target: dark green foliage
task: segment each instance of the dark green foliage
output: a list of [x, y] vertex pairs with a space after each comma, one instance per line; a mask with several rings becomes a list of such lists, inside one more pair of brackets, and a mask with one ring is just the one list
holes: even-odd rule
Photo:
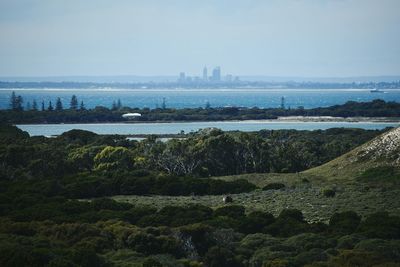
[[181, 234], [185, 237], [190, 239], [194, 246], [198, 254], [202, 256], [208, 251], [210, 247], [215, 246], [216, 242], [212, 235], [213, 229], [213, 228], [205, 224], [199, 223], [195, 224], [182, 227], [180, 229]]
[[285, 209], [279, 214], [278, 219], [284, 220], [289, 219], [295, 220], [303, 223], [304, 219], [302, 212], [298, 210], [294, 209]]
[[214, 211], [214, 216], [225, 216], [230, 217], [234, 219], [241, 219], [245, 214], [245, 210], [243, 206], [233, 205], [229, 205], [231, 206], [227, 206], [219, 208]]
[[400, 239], [400, 217], [396, 216], [391, 216], [386, 212], [378, 212], [367, 217], [367, 219], [361, 223], [357, 231], [358, 232], [370, 238], [376, 238], [389, 239], [393, 238], [396, 239]]
[[[311, 132], [286, 130], [278, 131], [261, 131], [257, 133], [224, 133], [220, 131], [192, 134], [185, 140], [174, 140], [164, 143], [149, 139], [139, 142], [126, 140], [123, 136], [100, 136], [90, 132], [79, 130], [74, 130], [64, 133], [55, 139], [48, 139], [41, 137], [26, 138], [26, 134], [17, 134], [20, 136], [25, 135], [24, 143], [14, 140], [0, 144], [0, 159], [7, 164], [1, 166], [4, 170], [4, 178], [12, 179], [17, 176], [38, 178], [71, 175], [88, 172], [100, 182], [102, 174], [112, 178], [125, 177], [118, 182], [123, 184], [120, 194], [138, 194], [137, 192], [152, 186], [143, 180], [139, 181], [136, 177], [148, 177], [152, 173], [156, 174], [165, 173], [171, 176], [159, 176], [157, 180], [162, 189], [153, 189], [154, 193], [161, 191], [170, 195], [191, 194], [182, 191], [191, 190], [196, 194], [217, 194], [247, 192], [255, 187], [243, 180], [237, 180], [228, 184], [218, 180], [208, 181], [193, 179], [184, 179], [172, 181], [177, 176], [187, 176], [192, 177], [260, 172], [300, 171], [325, 162], [343, 153], [380, 133], [379, 131], [370, 131], [351, 129], [331, 129], [324, 131], [315, 131]], [[22, 131], [6, 125], [0, 137], [12, 136], [12, 132]], [[276, 189], [282, 185], [269, 185]], [[140, 172], [148, 174], [138, 176]], [[143, 189], [143, 183], [148, 185]]]
[[[131, 141], [119, 136], [101, 136], [85, 131], [73, 130], [56, 138], [32, 137], [12, 126], [0, 127], [0, 266], [128, 266], [132, 264], [142, 264], [146, 266], [255, 266], [369, 266], [381, 264], [392, 266], [399, 261], [400, 219], [383, 212], [368, 217], [363, 221], [353, 212], [335, 214], [328, 224], [306, 222], [300, 210], [284, 210], [276, 218], [269, 213], [261, 211], [246, 213], [244, 206], [228, 204], [214, 210], [204, 205], [166, 206], [160, 209], [115, 201], [104, 197], [120, 194], [189, 196], [248, 192], [257, 188], [245, 180], [227, 181], [200, 177], [217, 174], [299, 169], [329, 159], [330, 155], [347, 151], [363, 139], [371, 138], [380, 132], [338, 129], [310, 132], [288, 131], [265, 131], [243, 134], [223, 132], [219, 130], [206, 131], [191, 135], [184, 141], [177, 140], [164, 144], [151, 137], [141, 142]], [[238, 113], [238, 109], [230, 109], [229, 114]], [[167, 171], [175, 166], [179, 171]], [[108, 168], [98, 168], [102, 164]]]
[[4, 124], [0, 124], [0, 136], [1, 142], [7, 142], [7, 140], [14, 140], [25, 139], [29, 137], [29, 134], [16, 127], [10, 125]]
[[336, 195], [336, 191], [333, 189], [324, 189], [323, 192], [322, 192], [325, 197], [334, 197]]
[[328, 256], [324, 250], [318, 248], [314, 248], [307, 251], [301, 253], [296, 256], [294, 260], [296, 266], [303, 266], [308, 263], [325, 261], [328, 259]]
[[23, 108], [22, 104], [23, 100], [21, 96], [16, 96], [14, 92], [10, 99], [10, 110], [6, 110], [0, 111], [0, 121], [5, 121], [11, 123], [43, 123], [47, 122], [56, 123], [80, 123], [109, 122], [126, 121], [121, 115], [130, 112], [137, 112], [143, 115], [137, 120], [144, 121], [210, 121], [233, 120], [249, 120], [274, 119], [280, 116], [324, 116], [347, 117], [399, 117], [400, 104], [396, 102], [386, 102], [382, 100], [374, 100], [370, 102], [359, 102], [350, 101], [342, 105], [337, 105], [329, 107], [309, 109], [304, 109], [300, 108], [296, 109], [267, 108], [263, 109], [259, 108], [239, 108], [235, 107], [217, 108], [193, 108], [175, 109], [166, 107], [153, 109], [143, 108], [144, 109], [123, 107], [121, 103], [114, 103], [111, 109], [104, 107], [96, 107], [89, 110], [78, 107], [78, 99], [73, 95], [70, 102], [70, 108], [57, 112], [48, 112], [29, 110], [22, 112]]
[[378, 166], [380, 167], [375, 167], [365, 170], [358, 178], [358, 180], [365, 182], [396, 182], [400, 182], [400, 171], [399, 169], [392, 166]]
[[133, 234], [127, 238], [127, 246], [137, 251], [146, 255], [167, 253], [179, 258], [182, 254], [179, 242], [175, 239], [171, 237], [165, 236], [155, 236], [151, 234], [142, 233], [138, 234]]
[[77, 143], [81, 145], [84, 145], [95, 141], [98, 136], [98, 135], [92, 132], [83, 130], [74, 129], [67, 132], [62, 133], [58, 138], [65, 142], [70, 143]]
[[302, 233], [311, 231], [310, 227], [304, 220], [301, 211], [293, 209], [284, 209], [280, 214], [273, 223], [265, 227], [263, 231], [272, 235], [286, 237]]
[[142, 266], [145, 267], [163, 267], [161, 263], [156, 260], [151, 258], [147, 258], [143, 263]]
[[238, 267], [243, 265], [235, 259], [235, 256], [233, 252], [225, 248], [216, 246], [209, 249], [205, 256], [204, 262], [206, 266], [213, 267]]
[[265, 190], [279, 190], [285, 188], [285, 185], [281, 183], [272, 183], [268, 184], [261, 189]]
[[78, 100], [76, 96], [74, 95], [72, 95], [70, 102], [70, 109], [72, 110], [76, 110], [78, 107]]
[[340, 233], [341, 235], [352, 234], [357, 228], [361, 220], [361, 217], [354, 212], [352, 211], [347, 211], [349, 212], [336, 213], [332, 216], [329, 222], [329, 227], [332, 231], [336, 233]]
[[272, 214], [269, 213], [256, 211], [249, 214], [244, 218], [240, 220], [240, 222], [239, 231], [246, 234], [249, 234], [262, 232], [263, 228], [271, 224], [275, 221], [275, 219]]
[[191, 205], [187, 207], [180, 207], [168, 206], [163, 208], [159, 212], [142, 217], [137, 223], [138, 225], [145, 226], [158, 226], [162, 225], [175, 226], [179, 226], [191, 224], [198, 222], [207, 220], [211, 218], [212, 214], [212, 210], [207, 207], [199, 205]]

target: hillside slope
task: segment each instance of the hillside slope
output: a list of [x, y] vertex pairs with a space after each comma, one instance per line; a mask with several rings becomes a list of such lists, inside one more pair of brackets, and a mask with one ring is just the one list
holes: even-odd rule
[[381, 135], [343, 155], [327, 163], [303, 172], [305, 174], [326, 180], [341, 180], [348, 179], [352, 180], [355, 178], [359, 177], [367, 171], [379, 167], [387, 167], [390, 169], [400, 169], [400, 127], [388, 131]]

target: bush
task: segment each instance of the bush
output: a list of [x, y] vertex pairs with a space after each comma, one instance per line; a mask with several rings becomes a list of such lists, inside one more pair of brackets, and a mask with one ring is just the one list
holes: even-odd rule
[[204, 261], [205, 265], [209, 267], [238, 267], [242, 266], [235, 258], [235, 256], [233, 252], [225, 248], [221, 247], [213, 246], [215, 247], [210, 248], [206, 254], [205, 253]]
[[279, 190], [285, 188], [285, 185], [281, 183], [269, 183], [271, 184], [266, 184], [268, 185], [264, 186], [262, 190]]
[[262, 232], [262, 229], [268, 225], [272, 224], [275, 220], [275, 219], [272, 214], [264, 212], [257, 211], [249, 214], [248, 214], [246, 218], [240, 220], [240, 222], [239, 231], [243, 233], [248, 234]]
[[392, 166], [380, 166], [378, 167], [370, 168], [364, 171], [358, 178], [358, 180], [366, 182], [388, 182], [392, 181], [394, 182], [399, 180], [400, 178], [400, 174], [399, 170]]
[[204, 255], [208, 250], [208, 249], [216, 244], [215, 240], [212, 235], [213, 229], [213, 228], [207, 225], [199, 223], [191, 225], [185, 226], [179, 228], [181, 234], [185, 237], [187, 237], [191, 239], [196, 250], [200, 256]]
[[298, 250], [303, 251], [307, 251], [315, 248], [324, 250], [333, 247], [335, 247], [336, 243], [336, 239], [330, 239], [325, 236], [317, 234], [311, 233], [304, 233], [294, 236], [290, 237], [282, 243], [287, 246], [296, 248]]
[[304, 221], [301, 211], [294, 209], [287, 209], [282, 211], [278, 217], [276, 218], [275, 222], [269, 225], [263, 229], [263, 232], [268, 233], [272, 235], [277, 236], [287, 237], [306, 232], [309, 232], [311, 229], [309, 225]]
[[324, 189], [322, 192], [325, 197], [334, 197], [336, 195], [336, 191], [333, 189]]
[[340, 237], [337, 242], [336, 248], [339, 249], [353, 249], [356, 244], [360, 242], [363, 238], [361, 236], [355, 235], [346, 235], [341, 237]]
[[400, 239], [400, 217], [396, 216], [391, 216], [386, 212], [378, 212], [367, 217], [366, 220], [361, 223], [359, 229], [356, 231], [370, 238], [375, 238], [396, 239]]
[[177, 257], [183, 256], [180, 247], [181, 247], [179, 241], [171, 237], [163, 236], [155, 236], [151, 234], [143, 233], [133, 234], [128, 237], [127, 242], [128, 247], [133, 249], [138, 252], [142, 253], [146, 255], [157, 254], [162, 254], [166, 253], [171, 254]]
[[221, 216], [225, 216], [230, 217], [234, 219], [238, 219], [244, 217], [245, 215], [245, 209], [243, 206], [233, 205], [229, 205], [231, 206], [226, 206], [219, 208], [214, 211], [214, 216], [216, 217]]
[[278, 219], [293, 219], [297, 221], [302, 222], [304, 221], [304, 219], [303, 215], [301, 211], [296, 209], [286, 209], [282, 210], [278, 217]]
[[331, 218], [329, 222], [329, 227], [330, 229], [333, 233], [342, 235], [351, 234], [356, 230], [361, 220], [361, 217], [356, 213], [352, 211], [346, 211], [348, 212], [336, 213], [331, 217]]
[[151, 258], [147, 258], [143, 263], [142, 266], [145, 267], [163, 267], [161, 263], [156, 260]]
[[303, 266], [308, 263], [316, 262], [325, 261], [329, 258], [328, 257], [324, 250], [318, 248], [314, 248], [308, 251], [305, 251], [299, 254], [295, 257], [295, 262], [296, 266]]

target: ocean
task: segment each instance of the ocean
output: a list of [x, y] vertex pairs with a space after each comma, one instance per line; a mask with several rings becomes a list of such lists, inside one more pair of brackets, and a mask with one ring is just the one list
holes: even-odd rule
[[180, 109], [185, 108], [192, 108], [203, 107], [208, 103], [213, 107], [224, 107], [228, 106], [269, 108], [274, 107], [280, 107], [282, 96], [284, 99], [284, 104], [286, 108], [296, 108], [300, 106], [306, 108], [325, 107], [334, 105], [343, 104], [348, 101], [356, 101], [361, 102], [370, 101], [376, 99], [382, 99], [386, 101], [400, 101], [400, 89], [396, 89], [386, 90], [381, 93], [372, 93], [366, 89], [255, 89], [93, 89], [89, 88], [85, 89], [56, 89], [48, 88], [46, 89], [0, 89], [0, 109], [5, 109], [9, 107], [9, 102], [12, 91], [23, 97], [24, 105], [32, 103], [35, 99], [39, 106], [43, 100], [46, 104], [50, 101], [54, 104], [57, 98], [60, 97], [63, 103], [64, 107], [68, 107], [72, 95], [77, 95], [79, 103], [82, 100], [87, 108], [92, 108], [96, 106], [100, 106], [111, 107], [112, 103], [120, 99], [123, 106], [145, 108], [143, 107], [152, 108], [161, 107], [164, 98], [167, 107]]

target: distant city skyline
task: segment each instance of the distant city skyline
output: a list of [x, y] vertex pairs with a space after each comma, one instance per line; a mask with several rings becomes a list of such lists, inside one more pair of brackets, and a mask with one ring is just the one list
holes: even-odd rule
[[207, 66], [205, 66], [202, 71], [202, 73], [189, 75], [184, 71], [180, 72], [177, 81], [181, 83], [186, 83], [197, 82], [195, 83], [204, 82], [218, 82], [232, 82], [234, 81], [236, 82], [240, 81], [239, 76], [232, 76], [234, 75], [228, 73], [224, 75], [222, 74], [220, 66], [217, 66], [212, 69], [211, 76], [208, 76], [208, 70]]
[[[335, 77], [400, 75], [400, 0], [281, 0], [261, 1], [220, 0], [188, 1], [176, 0], [166, 1], [156, 0], [140, 1], [118, 0], [77, 1], [28, 0], [22, 1], [0, 0], [0, 76], [116, 76], [121, 75], [156, 76], [176, 76], [178, 72], [195, 73], [201, 78], [203, 65], [223, 67], [224, 72], [240, 76], [307, 77]], [[208, 69], [207, 76], [212, 76], [212, 69]]]

